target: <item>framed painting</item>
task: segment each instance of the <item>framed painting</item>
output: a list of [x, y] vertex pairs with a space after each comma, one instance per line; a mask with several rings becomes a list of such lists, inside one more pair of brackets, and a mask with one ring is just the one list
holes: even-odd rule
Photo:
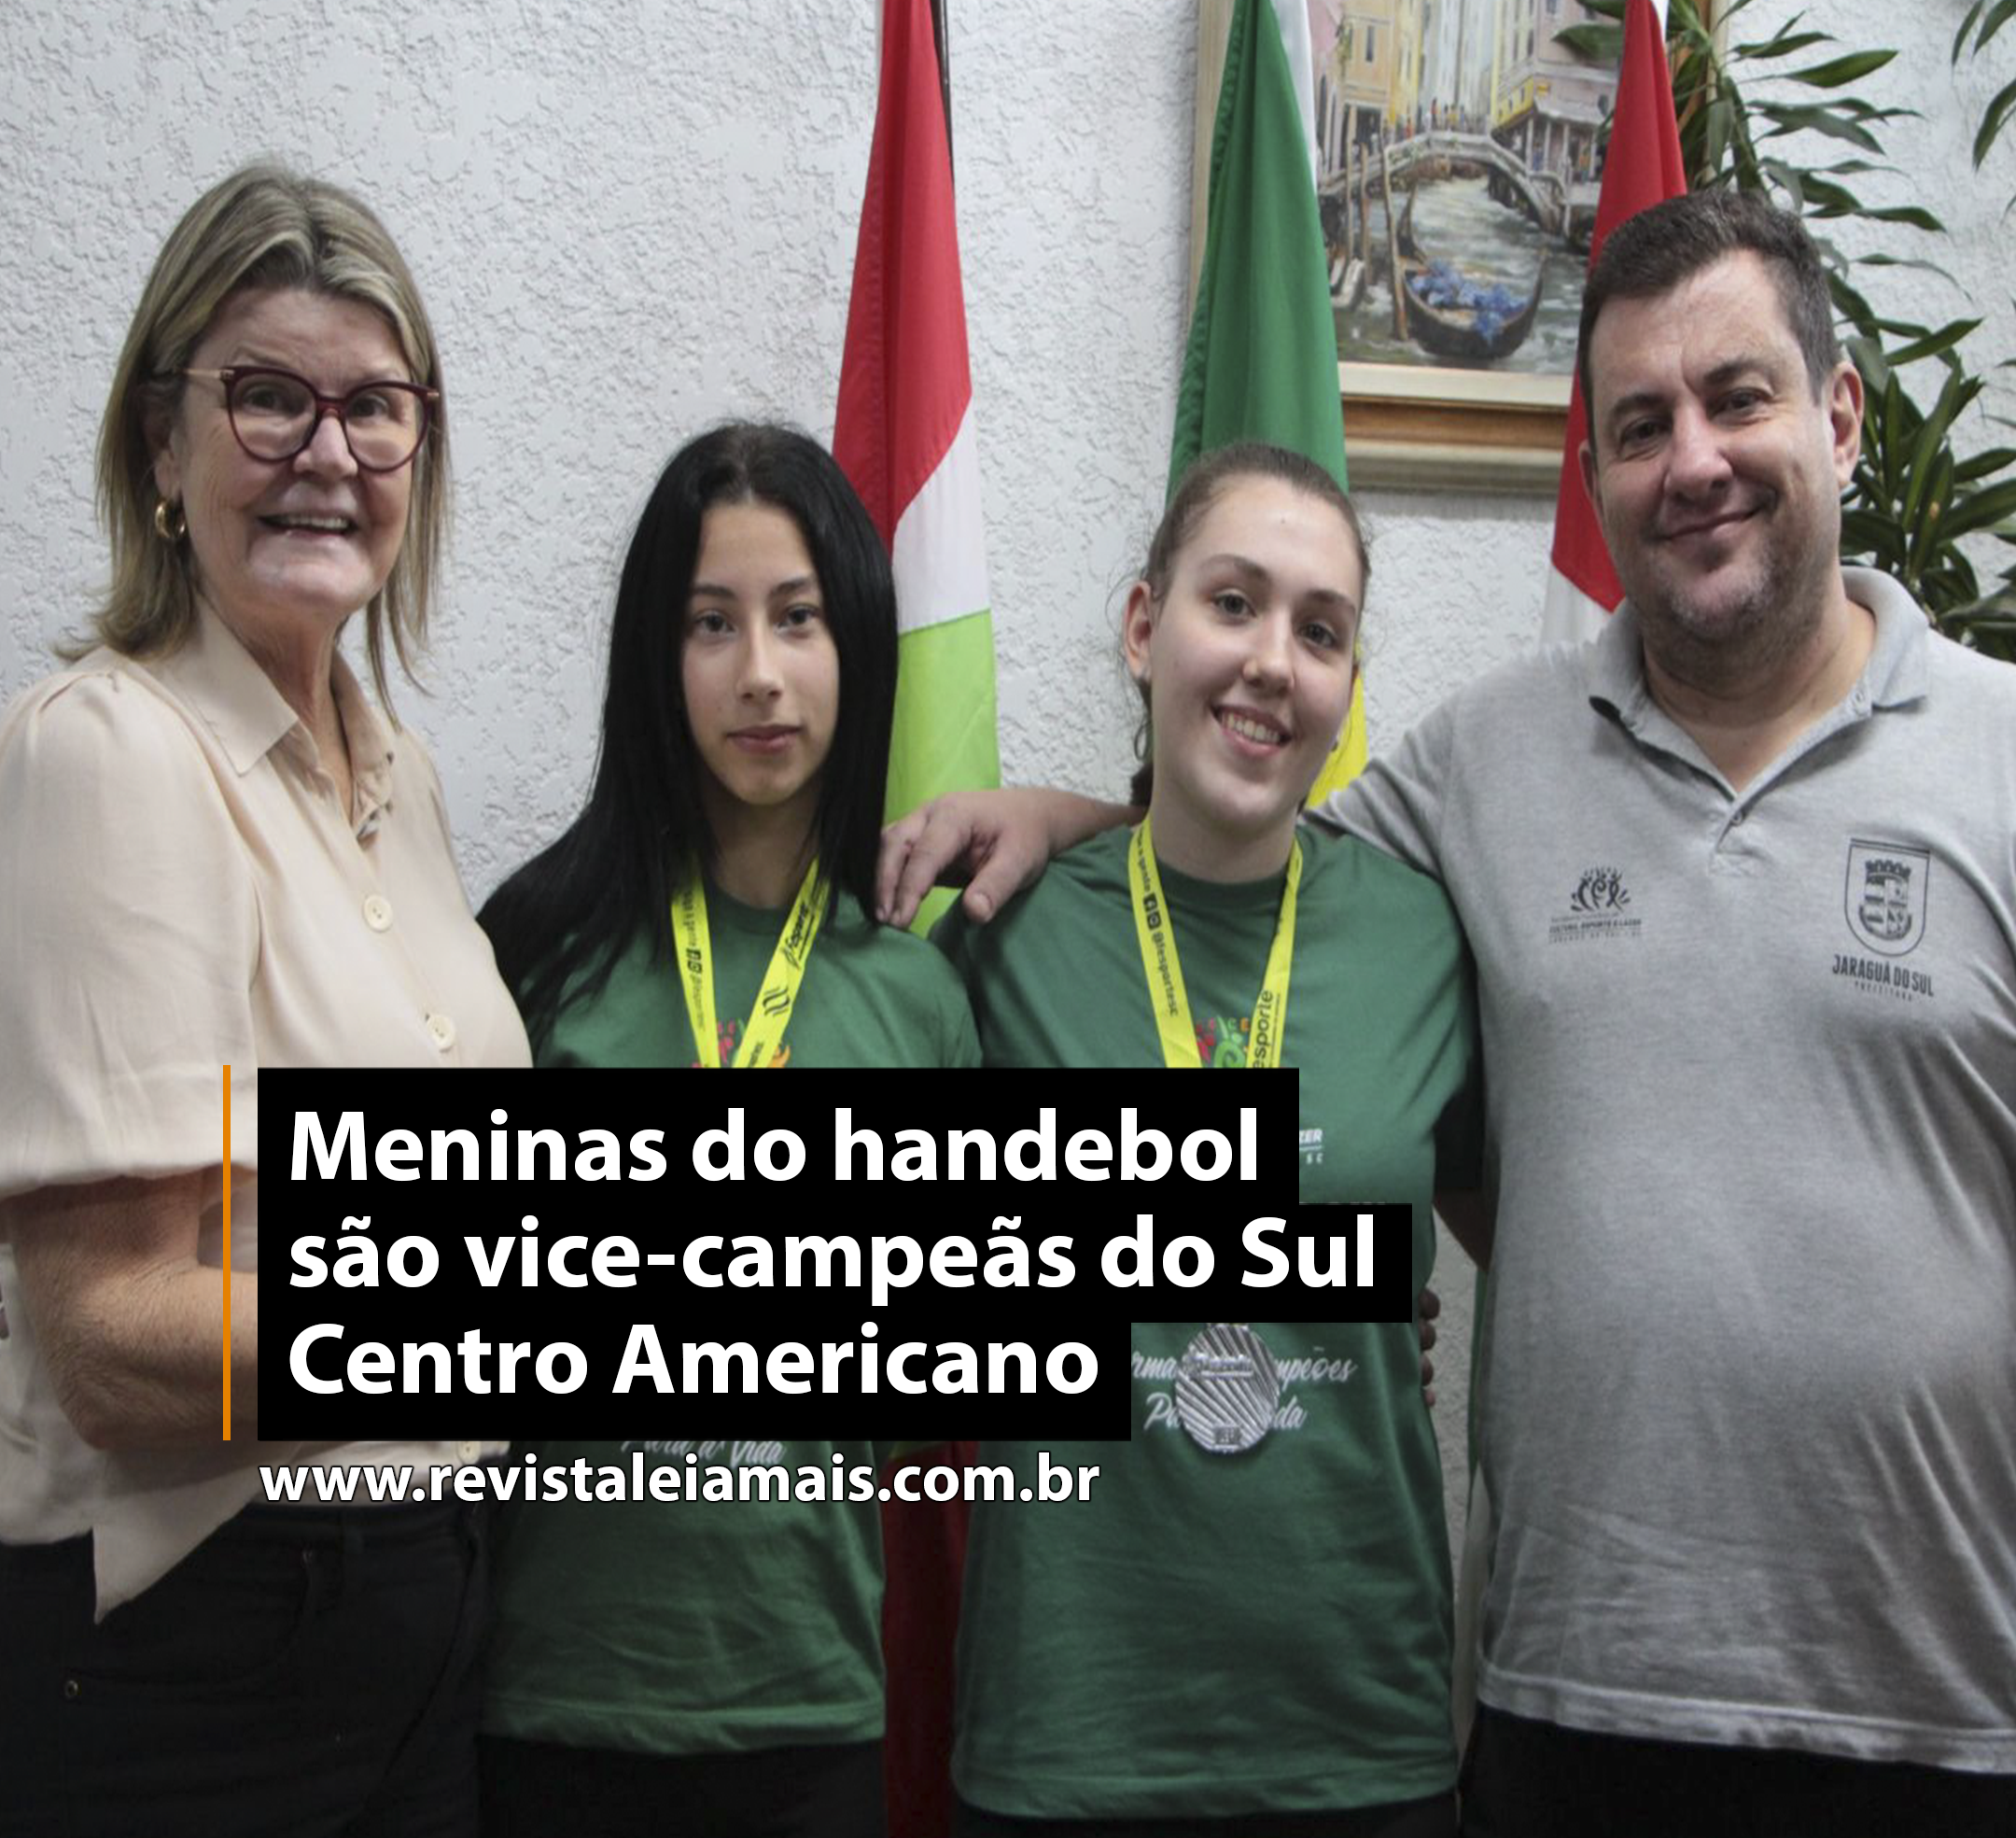
[[[1281, 11], [1309, 21], [1320, 213], [1328, 251], [1351, 474], [1354, 484], [1552, 492], [1559, 476], [1589, 240], [1600, 188], [1599, 134], [1615, 99], [1617, 67], [1582, 61], [1558, 41], [1561, 32], [1590, 21], [1578, 0], [1288, 0]], [[1210, 149], [1233, 0], [1200, 0], [1197, 106], [1193, 178], [1193, 260], [1201, 260]]]

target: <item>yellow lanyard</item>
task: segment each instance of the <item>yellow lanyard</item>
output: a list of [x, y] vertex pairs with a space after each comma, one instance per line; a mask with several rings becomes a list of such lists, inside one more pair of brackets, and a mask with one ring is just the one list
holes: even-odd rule
[[[819, 866], [815, 859], [806, 874], [767, 967], [749, 1023], [733, 1062], [734, 1069], [767, 1067], [788, 1027], [822, 916], [824, 902], [814, 899]], [[671, 903], [670, 915], [681, 979], [699, 1066], [717, 1069], [721, 1064], [721, 1048], [712, 982], [710, 944], [703, 880], [695, 869]]]
[[[1144, 973], [1167, 1065], [1174, 1069], [1200, 1067], [1194, 1024], [1167, 905], [1154, 855], [1148, 818], [1130, 834], [1128, 851], [1129, 883]], [[1292, 846], [1275, 933], [1268, 952], [1263, 984], [1253, 1008], [1247, 1057], [1248, 1068], [1279, 1067], [1286, 1015], [1302, 855], [1298, 840]]]

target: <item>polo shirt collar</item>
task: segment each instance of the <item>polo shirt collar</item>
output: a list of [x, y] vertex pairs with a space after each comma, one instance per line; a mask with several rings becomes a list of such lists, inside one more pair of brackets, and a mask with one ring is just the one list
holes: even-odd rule
[[1635, 726], [1650, 698], [1644, 672], [1642, 640], [1636, 610], [1627, 598], [1616, 610], [1585, 653], [1586, 679], [1589, 700], [1599, 710], [1611, 713], [1629, 726]]
[[[235, 771], [242, 777], [296, 732], [303, 749], [313, 744], [298, 716], [251, 653], [203, 596], [196, 596], [196, 630], [177, 652], [153, 665], [156, 674], [170, 680], [212, 730]], [[360, 823], [371, 810], [387, 807], [393, 751], [385, 724], [363, 694], [352, 670], [339, 651], [332, 660], [331, 688], [346, 736]]]
[[1870, 610], [1878, 622], [1875, 645], [1857, 687], [1874, 708], [1897, 707], [1922, 698], [1928, 691], [1934, 633], [1922, 608], [1897, 582], [1878, 570], [1855, 568], [1842, 570], [1849, 596]]
[[[1850, 598], [1872, 610], [1877, 625], [1874, 648], [1850, 699], [1864, 709], [1897, 707], [1920, 698], [1927, 692], [1932, 632], [1920, 607], [1897, 582], [1877, 570], [1848, 567], [1841, 573]], [[1656, 708], [1645, 677], [1642, 635], [1636, 609], [1626, 599], [1585, 652], [1586, 685], [1591, 706], [1616, 716], [1627, 728], [1637, 729], [1648, 708]]]

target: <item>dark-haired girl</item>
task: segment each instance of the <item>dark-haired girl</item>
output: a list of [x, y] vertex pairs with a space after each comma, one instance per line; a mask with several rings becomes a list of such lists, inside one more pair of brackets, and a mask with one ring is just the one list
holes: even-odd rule
[[[978, 1044], [957, 977], [929, 945], [869, 919], [894, 695], [897, 637], [889, 568], [872, 522], [832, 457], [803, 434], [739, 424], [704, 434], [672, 458], [646, 506], [623, 568], [614, 617], [600, 759], [586, 808], [567, 834], [502, 887], [481, 913], [543, 1066], [975, 1066]], [[864, 1502], [537, 1503], [518, 1510], [503, 1539], [484, 1723], [485, 1819], [494, 1832], [802, 1832], [881, 1838], [879, 1508]], [[881, 1451], [867, 1443], [696, 1441], [675, 1424], [645, 1451], [651, 1463], [693, 1466], [875, 1465]], [[533, 1444], [545, 1461], [626, 1462], [632, 1443]]]
[[[559, 839], [504, 883], [480, 913], [543, 1066], [959, 1065], [973, 1059], [972, 1026], [957, 985], [927, 947], [869, 919], [897, 672], [894, 589], [878, 534], [835, 461], [810, 438], [782, 428], [734, 424], [705, 434], [672, 457], [645, 507], [623, 569], [614, 613], [599, 760], [585, 809]], [[786, 1020], [750, 1025], [749, 1015], [786, 924], [818, 930]], [[692, 991], [676, 969], [675, 947], [697, 935], [707, 947], [709, 984]]]

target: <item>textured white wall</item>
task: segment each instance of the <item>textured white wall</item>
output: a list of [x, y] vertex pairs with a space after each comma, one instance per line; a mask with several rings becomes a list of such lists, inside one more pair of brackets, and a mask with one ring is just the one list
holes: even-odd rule
[[[0, 136], [14, 180], [0, 198], [0, 385], [11, 405], [0, 457], [0, 690], [10, 692], [45, 668], [48, 641], [85, 615], [104, 571], [90, 500], [91, 442], [126, 319], [161, 235], [201, 188], [248, 157], [270, 152], [358, 189], [388, 221], [423, 284], [447, 357], [458, 512], [429, 686], [401, 708], [436, 748], [475, 895], [553, 834], [574, 807], [593, 759], [601, 639], [621, 551], [645, 491], [674, 444], [725, 413], [785, 416], [829, 435], [875, 90], [873, 0], [697, 0], [567, 5], [116, 5], [98, 9], [13, 0], [0, 17], [8, 76]], [[960, 204], [1002, 653], [1005, 752], [1014, 771], [1110, 784], [1121, 771], [1117, 674], [1107, 667], [1106, 589], [1146, 534], [1162, 472], [1182, 324], [1194, 28], [1186, 0], [1061, 8], [967, 3], [953, 7]]]
[[[874, 97], [874, 0], [631, 0], [478, 7], [455, 0], [105, 5], [13, 0], [0, 14], [0, 144], [10, 182], [0, 194], [0, 694], [46, 668], [48, 641], [83, 618], [104, 574], [90, 498], [90, 456], [105, 386], [139, 284], [167, 226], [202, 187], [246, 158], [270, 152], [356, 187], [387, 217], [424, 285], [447, 356], [457, 479], [456, 521], [427, 698], [402, 705], [440, 756], [474, 894], [550, 835], [572, 807], [592, 759], [600, 636], [628, 522], [670, 446], [721, 414], [782, 414], [828, 434]], [[1011, 775], [1110, 789], [1124, 775], [1128, 716], [1112, 645], [1113, 596], [1154, 521], [1182, 340], [1195, 25], [1193, 0], [1110, 0], [1099, 7], [953, 0], [952, 55], [961, 225], [1001, 654], [1003, 761]], [[1366, 493], [1376, 554], [1369, 688], [1375, 745], [1477, 668], [1530, 640], [1552, 509], [1540, 499]], [[1963, 292], [1922, 273], [1869, 274], [1872, 292], [1909, 316], [1987, 309], [2004, 352], [2016, 348], [1994, 209], [2016, 186], [2007, 156], [1982, 185], [1967, 172], [1964, 114], [1951, 105], [1943, 47], [1964, 0], [1939, 0], [1883, 96], [1926, 112], [1890, 130], [1907, 170], [1861, 182], [1894, 198], [1929, 197], [1963, 232], [1939, 258], [1973, 285]], [[1848, 43], [1866, 41], [1865, 8], [1829, 0], [1804, 10]], [[1795, 9], [1763, 0], [1751, 32]]]
[[[873, 0], [270, 0], [8, 1], [0, 9], [0, 697], [49, 668], [49, 641], [82, 622], [105, 574], [91, 503], [91, 456], [105, 389], [142, 278], [170, 224], [203, 188], [249, 157], [271, 153], [358, 189], [386, 218], [422, 283], [446, 354], [458, 494], [430, 688], [400, 703], [439, 757], [474, 896], [553, 835], [575, 807], [592, 763], [605, 615], [630, 522], [670, 448], [725, 413], [787, 416], [828, 436], [875, 88]], [[1195, 0], [951, 0], [959, 210], [1001, 661], [1003, 765], [1010, 775], [1111, 792], [1124, 780], [1130, 720], [1113, 652], [1113, 593], [1146, 540], [1158, 502], [1183, 326]], [[1551, 519], [1550, 501], [1373, 494], [1369, 708], [1375, 747], [1479, 667], [1532, 641]], [[1904, 172], [1863, 182], [1892, 199], [1928, 197], [1961, 234], [1939, 257], [1969, 288], [1903, 271], [1867, 278], [1903, 317], [1990, 311], [1998, 352], [2016, 352], [2016, 321], [1995, 209], [2016, 188], [2009, 148], [1981, 185], [1969, 174], [1965, 143], [1974, 113], [2016, 63], [2016, 32], [1953, 107], [1944, 52], [1965, 0], [1884, 19], [1880, 35], [1921, 35], [1876, 90], [1927, 119], [1890, 126]], [[1852, 46], [1870, 38], [1866, 7], [1816, 0], [1807, 17]], [[1797, 9], [1790, 0], [1762, 0], [1743, 24], [1756, 37]], [[1461, 1388], [1443, 1401], [1445, 1428], [1460, 1425]]]

